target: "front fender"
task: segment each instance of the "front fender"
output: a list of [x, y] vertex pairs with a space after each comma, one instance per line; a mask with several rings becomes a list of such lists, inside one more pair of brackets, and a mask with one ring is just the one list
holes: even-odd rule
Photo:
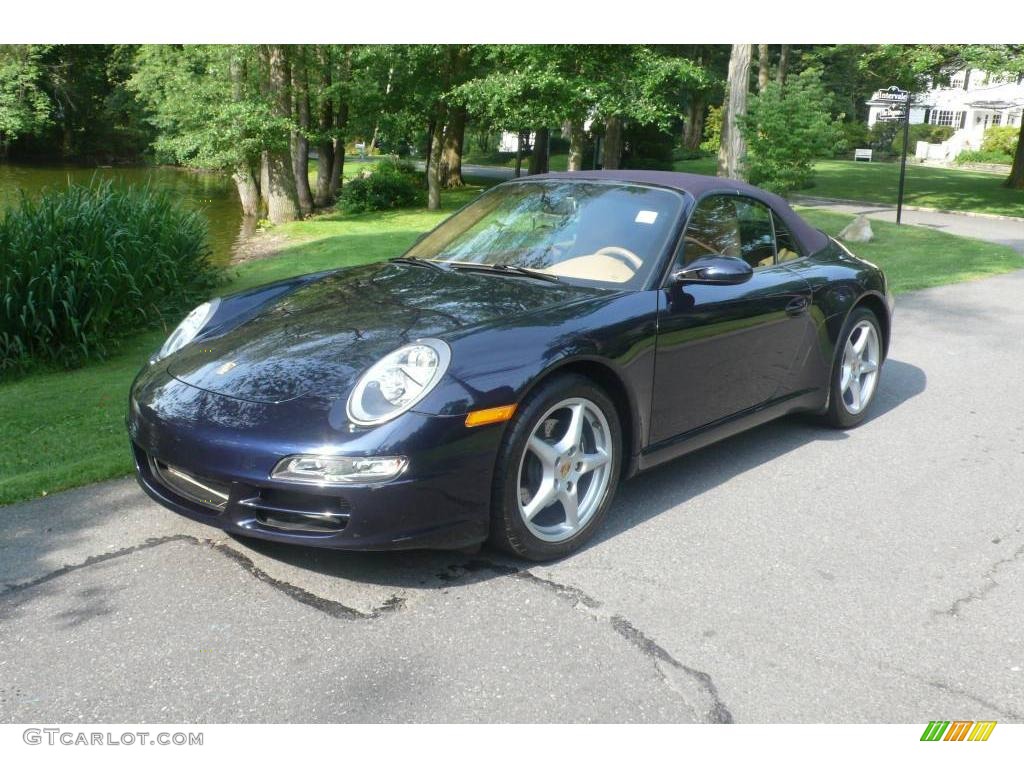
[[652, 383], [657, 324], [657, 293], [653, 291], [613, 293], [526, 317], [520, 325], [513, 317], [507, 324], [486, 328], [449, 341], [452, 349], [452, 363], [441, 384], [416, 407], [418, 411], [439, 415], [459, 415], [478, 409], [518, 403], [533, 386], [548, 375], [570, 364], [603, 365], [618, 377], [641, 413], [648, 401]]

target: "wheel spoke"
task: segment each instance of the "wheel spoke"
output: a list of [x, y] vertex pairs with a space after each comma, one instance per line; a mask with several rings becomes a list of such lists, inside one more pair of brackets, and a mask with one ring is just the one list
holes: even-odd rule
[[857, 413], [861, 408], [861, 382], [859, 376], [853, 376], [850, 382], [849, 389], [852, 401], [850, 405], [852, 412]]
[[866, 374], [875, 372], [878, 368], [877, 364], [869, 359], [864, 359], [861, 364], [861, 372]]
[[571, 415], [570, 420], [565, 433], [553, 446], [554, 450], [561, 454], [568, 454], [574, 447], [578, 447], [581, 442], [585, 415], [584, 414], [584, 406], [580, 403], [576, 403], [567, 407]]
[[851, 337], [847, 342], [844, 348], [844, 361], [848, 363], [855, 359], [857, 355], [854, 349]]
[[845, 364], [842, 367], [842, 372], [840, 384], [840, 392], [846, 392], [849, 387], [852, 376], [851, 370], [849, 365]]
[[862, 327], [856, 341], [852, 345], [854, 351], [858, 357], [862, 357], [871, 332], [868, 327]]
[[542, 482], [536, 493], [533, 497], [527, 504], [523, 505], [523, 512], [527, 519], [531, 520], [541, 511], [553, 503], [558, 498], [554, 482], [551, 478], [545, 478]]
[[552, 472], [559, 455], [558, 448], [535, 435], [529, 439], [528, 446], [541, 462], [544, 467]]
[[567, 525], [572, 528], [577, 527], [579, 523], [578, 512], [578, 497], [575, 489], [570, 491], [563, 488], [558, 494], [558, 498], [564, 509]]
[[580, 468], [578, 469], [580, 475], [584, 475], [595, 470], [603, 466], [609, 462], [609, 457], [604, 450], [600, 449], [595, 453], [582, 455], [579, 459]]

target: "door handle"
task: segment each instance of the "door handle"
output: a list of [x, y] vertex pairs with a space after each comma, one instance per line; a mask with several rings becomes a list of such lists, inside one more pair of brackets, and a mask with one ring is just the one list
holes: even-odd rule
[[809, 304], [809, 300], [803, 296], [799, 296], [792, 299], [786, 306], [785, 310], [788, 315], [795, 316], [802, 314], [807, 308]]

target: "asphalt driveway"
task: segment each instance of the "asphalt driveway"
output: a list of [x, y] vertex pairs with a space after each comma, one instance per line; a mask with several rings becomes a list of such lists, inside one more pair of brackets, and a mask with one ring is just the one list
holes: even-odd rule
[[430, 721], [925, 722], [936, 719], [1024, 720], [1024, 359], [1023, 272], [906, 295], [898, 301], [893, 347], [870, 422], [845, 435], [796, 418], [770, 424], [627, 482], [600, 537], [582, 553], [554, 565], [527, 567], [486, 549], [475, 557], [443, 553], [359, 554], [333, 553], [246, 542], [182, 519], [148, 501], [131, 480], [105, 483], [0, 510], [0, 720], [14, 722], [133, 721]]

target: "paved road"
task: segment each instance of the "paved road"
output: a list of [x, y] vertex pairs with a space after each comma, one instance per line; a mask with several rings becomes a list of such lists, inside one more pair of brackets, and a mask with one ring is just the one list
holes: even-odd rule
[[321, 552], [234, 540], [150, 504], [129, 480], [107, 483], [0, 510], [0, 721], [551, 721], [924, 722], [937, 718], [1024, 721], [1024, 404], [1020, 394], [1024, 360], [1024, 272], [909, 294], [899, 300], [894, 344], [871, 420], [850, 434], [828, 431], [799, 418], [775, 422], [626, 483], [603, 533], [591, 547], [561, 563], [526, 568], [485, 549], [478, 557], [438, 553], [364, 555]]

